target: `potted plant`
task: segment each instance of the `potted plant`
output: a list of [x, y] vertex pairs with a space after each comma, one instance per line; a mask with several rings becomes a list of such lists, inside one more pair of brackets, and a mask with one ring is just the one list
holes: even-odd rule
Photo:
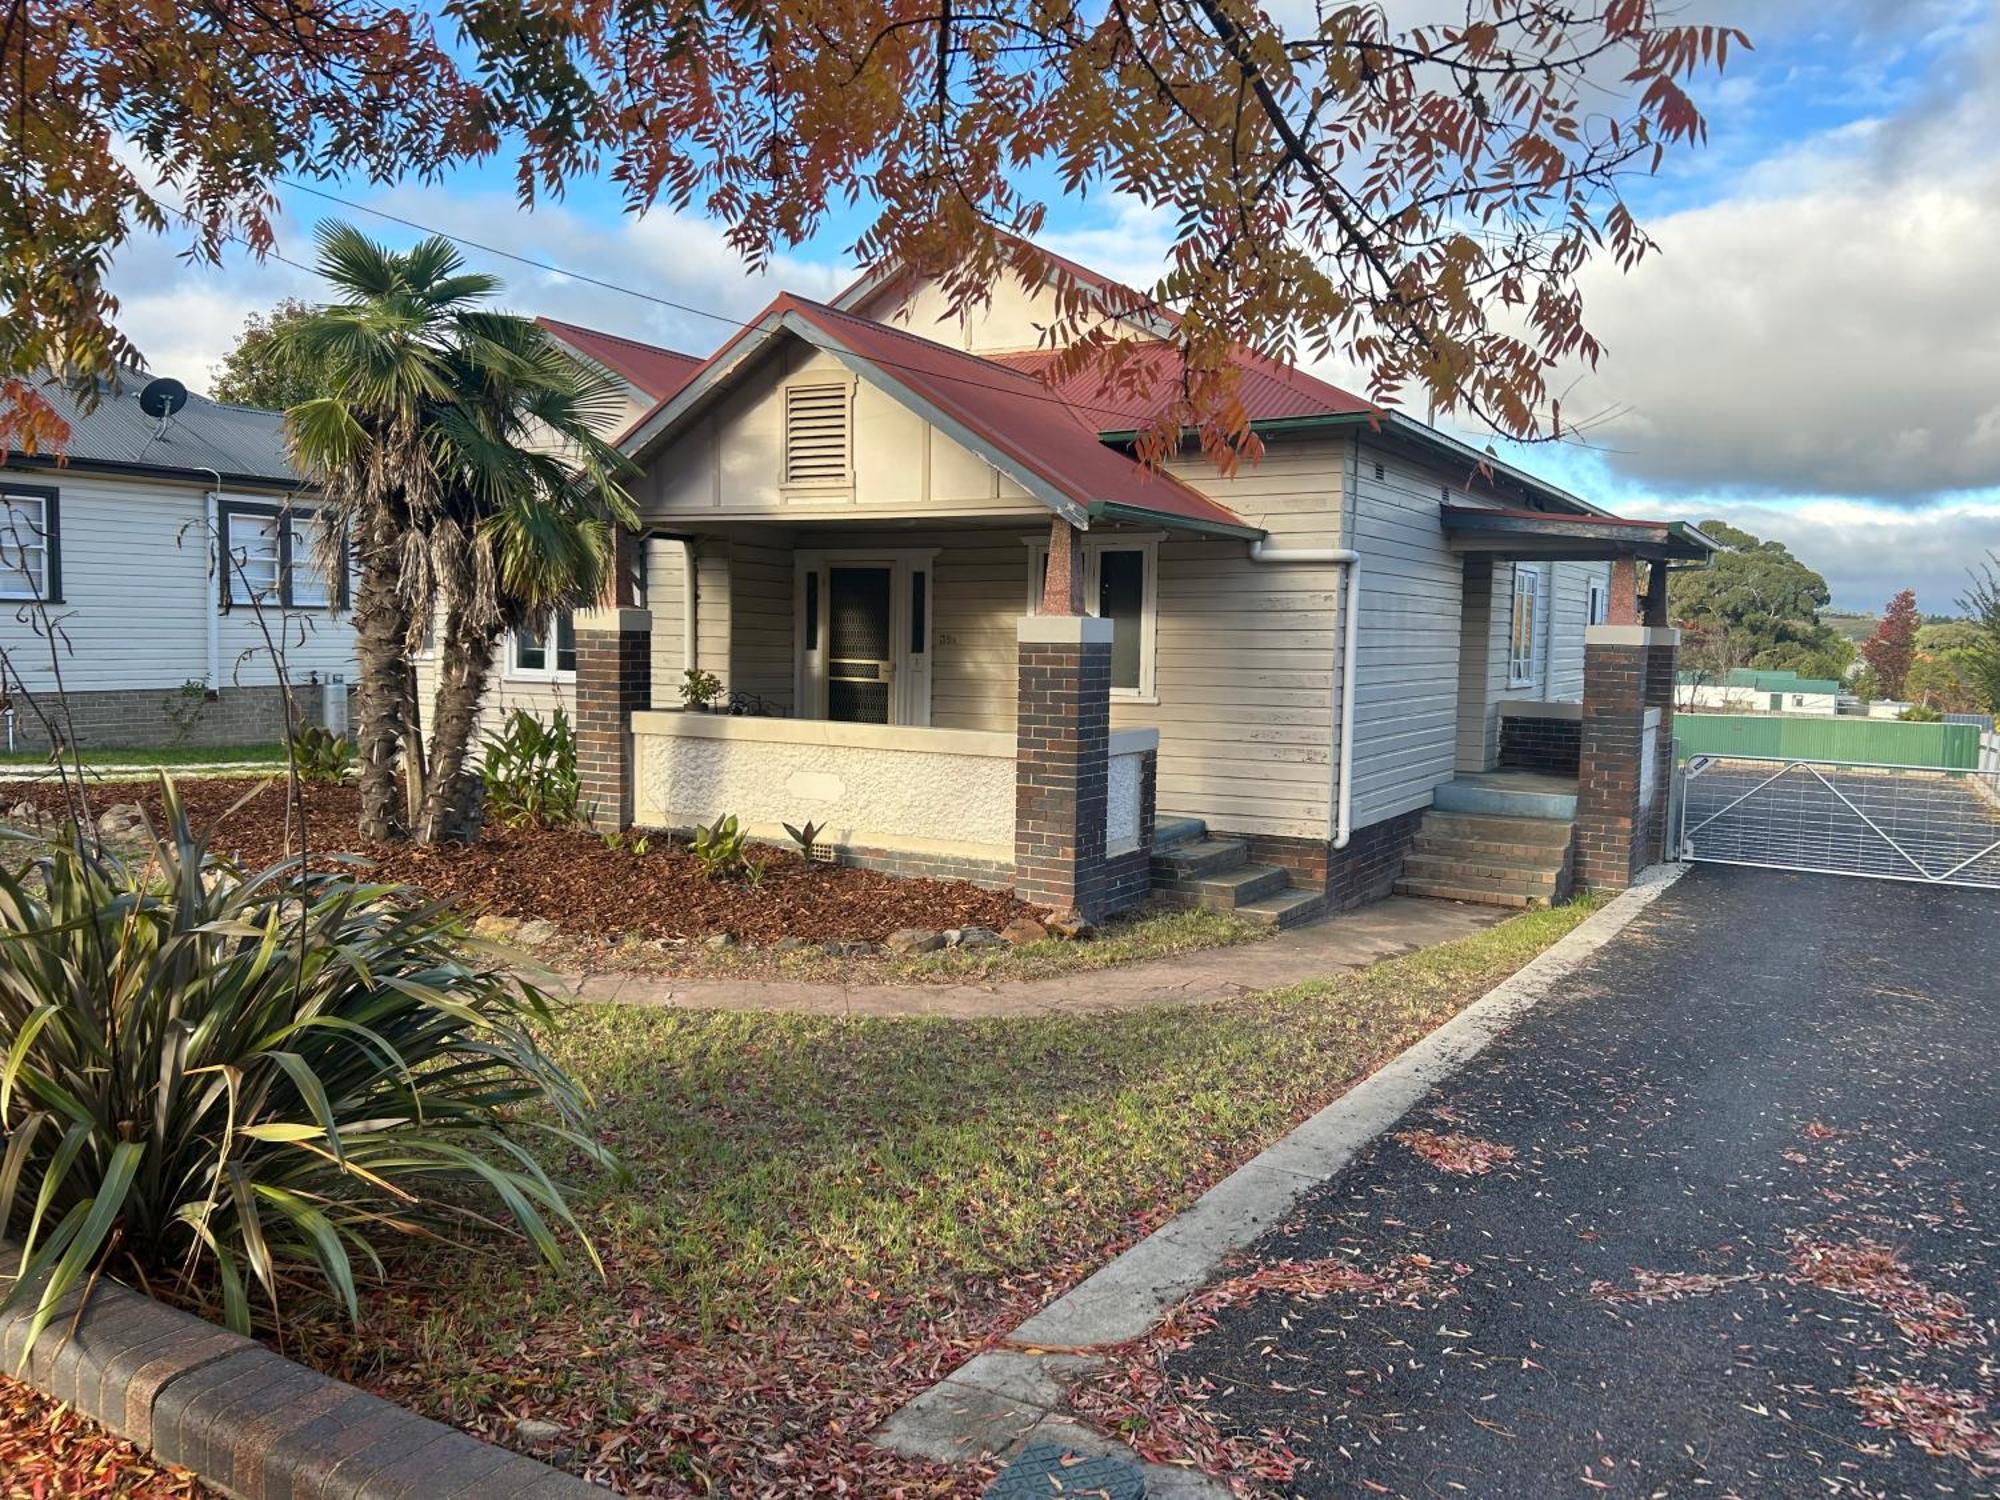
[[679, 692], [686, 710], [696, 712], [708, 712], [721, 695], [723, 688], [721, 680], [713, 674], [691, 667], [685, 670]]

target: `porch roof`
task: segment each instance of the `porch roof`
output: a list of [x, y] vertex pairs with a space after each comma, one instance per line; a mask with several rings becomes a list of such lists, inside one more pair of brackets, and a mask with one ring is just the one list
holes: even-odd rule
[[1450, 545], [1458, 552], [1495, 553], [1523, 559], [1706, 561], [1718, 547], [1696, 527], [1683, 521], [1637, 520], [1599, 514], [1559, 514], [1530, 510], [1444, 505], [1439, 506], [1442, 524]]
[[626, 453], [642, 464], [719, 397], [736, 374], [776, 341], [791, 335], [833, 355], [854, 372], [992, 464], [1073, 523], [1087, 526], [1092, 519], [1149, 522], [1179, 528], [1255, 539], [1264, 532], [1170, 474], [1148, 468], [1101, 441], [1097, 431], [1066, 400], [1032, 375], [785, 292], [637, 424], [620, 443]]

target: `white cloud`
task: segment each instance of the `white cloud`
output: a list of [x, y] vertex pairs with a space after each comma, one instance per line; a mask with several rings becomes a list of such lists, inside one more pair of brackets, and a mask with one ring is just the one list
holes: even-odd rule
[[1985, 561], [1989, 553], [2000, 550], [2000, 493], [1981, 499], [1902, 511], [1851, 501], [1752, 503], [1712, 499], [1664, 508], [1689, 520], [1721, 519], [1764, 538], [1779, 540], [1827, 579], [1836, 608], [1878, 611], [1895, 592], [1913, 587], [1925, 612], [1953, 613], [1967, 583], [1967, 569]]
[[[708, 354], [783, 288], [811, 297], [828, 297], [849, 279], [845, 268], [831, 260], [781, 256], [763, 275], [750, 276], [718, 227], [701, 219], [663, 213], [602, 224], [558, 205], [525, 214], [503, 195], [402, 189], [355, 201], [521, 256], [576, 270], [608, 287], [541, 270], [471, 247], [463, 251], [470, 265], [499, 274], [505, 283], [504, 305], [526, 314], [551, 316], [698, 354]], [[326, 294], [316, 276], [274, 259], [258, 262], [246, 252], [233, 252], [221, 267], [196, 266], [179, 258], [176, 239], [140, 237], [119, 251], [110, 280], [122, 304], [121, 323], [157, 373], [170, 373], [202, 390], [247, 316], [287, 296], [317, 300]], [[414, 230], [308, 196], [295, 194], [278, 228], [279, 254], [309, 266], [314, 259], [311, 229], [322, 218], [344, 218], [386, 242], [402, 245], [418, 237]]]

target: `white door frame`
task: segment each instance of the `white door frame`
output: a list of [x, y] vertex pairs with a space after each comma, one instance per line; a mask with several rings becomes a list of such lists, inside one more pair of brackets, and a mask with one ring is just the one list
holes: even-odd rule
[[[890, 572], [890, 636], [893, 660], [888, 709], [891, 724], [923, 727], [931, 723], [931, 667], [935, 589], [934, 561], [938, 548], [899, 548], [798, 549], [795, 553], [795, 698], [800, 718], [818, 720], [826, 718], [829, 575], [830, 567], [883, 567]], [[807, 617], [807, 577], [816, 576], [817, 616], [809, 633]], [[923, 575], [921, 631], [913, 631], [917, 575]], [[818, 643], [814, 649], [806, 649], [809, 636]], [[924, 650], [911, 649], [920, 637]]]

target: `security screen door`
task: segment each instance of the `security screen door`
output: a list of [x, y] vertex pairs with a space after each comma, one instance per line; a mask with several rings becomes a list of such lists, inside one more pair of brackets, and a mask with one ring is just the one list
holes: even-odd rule
[[890, 722], [891, 688], [895, 671], [891, 626], [892, 568], [885, 566], [832, 566], [828, 570], [827, 718], [837, 721], [886, 724]]

